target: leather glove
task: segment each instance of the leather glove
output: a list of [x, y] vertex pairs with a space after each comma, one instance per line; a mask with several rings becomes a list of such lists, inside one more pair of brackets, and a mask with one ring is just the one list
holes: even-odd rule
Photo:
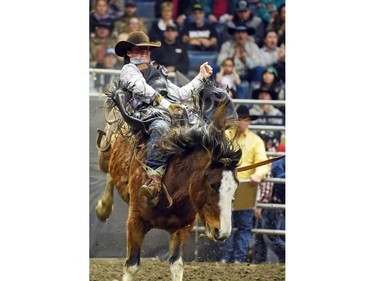
[[154, 105], [160, 105], [169, 112], [172, 116], [177, 117], [178, 117], [182, 116], [183, 112], [183, 108], [178, 104], [173, 104], [168, 101], [163, 97], [159, 94], [158, 93], [153, 102]]

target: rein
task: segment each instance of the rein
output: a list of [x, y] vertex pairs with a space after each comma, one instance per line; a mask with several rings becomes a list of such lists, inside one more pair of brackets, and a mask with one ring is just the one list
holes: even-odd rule
[[256, 163], [246, 166], [239, 168], [237, 168], [237, 172], [240, 172], [256, 168], [260, 166], [262, 166], [276, 161], [285, 157], [285, 155], [284, 155], [282, 156], [281, 156], [273, 158]]

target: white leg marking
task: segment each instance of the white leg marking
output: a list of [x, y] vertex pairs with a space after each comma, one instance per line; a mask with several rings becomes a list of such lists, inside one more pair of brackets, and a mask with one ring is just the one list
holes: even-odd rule
[[170, 269], [172, 276], [172, 281], [182, 281], [183, 279], [183, 272], [184, 270], [182, 258], [181, 256], [179, 259], [174, 262], [174, 263], [170, 265]]
[[124, 271], [123, 280], [124, 281], [133, 281], [136, 273], [137, 273], [139, 269], [140, 268], [136, 265], [128, 267], [124, 266], [123, 273]]
[[237, 184], [234, 178], [232, 171], [223, 171], [223, 174], [221, 184], [219, 191], [219, 197], [220, 219], [220, 237], [224, 236], [229, 237], [231, 230], [231, 225], [232, 199], [237, 188]]

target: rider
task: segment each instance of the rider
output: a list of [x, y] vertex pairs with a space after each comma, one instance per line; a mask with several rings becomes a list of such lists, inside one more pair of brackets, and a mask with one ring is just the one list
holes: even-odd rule
[[124, 64], [121, 74], [120, 79], [125, 88], [133, 94], [132, 106], [135, 110], [146, 109], [159, 113], [152, 116], [159, 116], [151, 122], [148, 127], [149, 138], [147, 142], [146, 157], [146, 170], [149, 180], [140, 187], [140, 194], [148, 198], [147, 203], [152, 207], [156, 206], [160, 199], [161, 187], [161, 181], [166, 169], [167, 158], [159, 158], [160, 153], [159, 149], [153, 145], [165, 134], [170, 130], [172, 119], [176, 116], [181, 116], [182, 110], [180, 102], [187, 100], [194, 94], [198, 93], [204, 88], [205, 80], [212, 75], [212, 67], [207, 62], [201, 65], [198, 75], [191, 81], [183, 87], [179, 87], [168, 80], [159, 71], [149, 64], [150, 60], [150, 49], [162, 46], [160, 42], [150, 42], [148, 37], [144, 32], [138, 31], [130, 33], [127, 40], [118, 42], [115, 47], [115, 51], [117, 55], [124, 58]]

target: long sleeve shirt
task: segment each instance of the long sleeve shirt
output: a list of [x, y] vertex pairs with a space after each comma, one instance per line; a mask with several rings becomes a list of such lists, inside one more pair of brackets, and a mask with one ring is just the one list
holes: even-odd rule
[[[143, 75], [136, 65], [129, 63], [124, 65], [121, 72], [120, 79], [127, 89], [132, 92], [133, 96], [138, 99], [148, 104], [152, 102], [155, 97], [157, 93], [151, 86], [147, 84], [145, 79]], [[192, 95], [199, 92], [203, 89], [204, 85], [204, 81], [197, 76], [195, 78], [183, 87], [179, 87], [168, 80], [167, 81], [167, 86], [169, 90], [170, 94], [176, 97], [181, 101], [185, 101], [189, 99]]]
[[[266, 154], [265, 145], [263, 141], [259, 136], [247, 129], [246, 131], [239, 136], [236, 140], [236, 144], [240, 146], [242, 150], [242, 155], [239, 167], [243, 167], [246, 166], [263, 161], [268, 159]], [[269, 165], [264, 165], [254, 169], [243, 171], [238, 173], [238, 179], [249, 179], [252, 174], [257, 174], [263, 179], [269, 171], [270, 167]], [[235, 130], [226, 131], [230, 137], [234, 136]]]
[[[259, 48], [252, 40], [248, 40], [245, 44], [246, 59], [245, 63], [240, 59], [240, 55], [238, 54], [234, 57], [234, 61], [236, 69], [239, 75], [244, 75], [247, 69], [251, 69], [255, 67], [260, 66], [261, 60], [261, 54]], [[233, 40], [228, 40], [222, 44], [218, 57], [217, 61], [217, 65], [221, 65], [224, 60], [229, 57], [233, 57], [235, 50], [236, 46], [236, 42]]]

